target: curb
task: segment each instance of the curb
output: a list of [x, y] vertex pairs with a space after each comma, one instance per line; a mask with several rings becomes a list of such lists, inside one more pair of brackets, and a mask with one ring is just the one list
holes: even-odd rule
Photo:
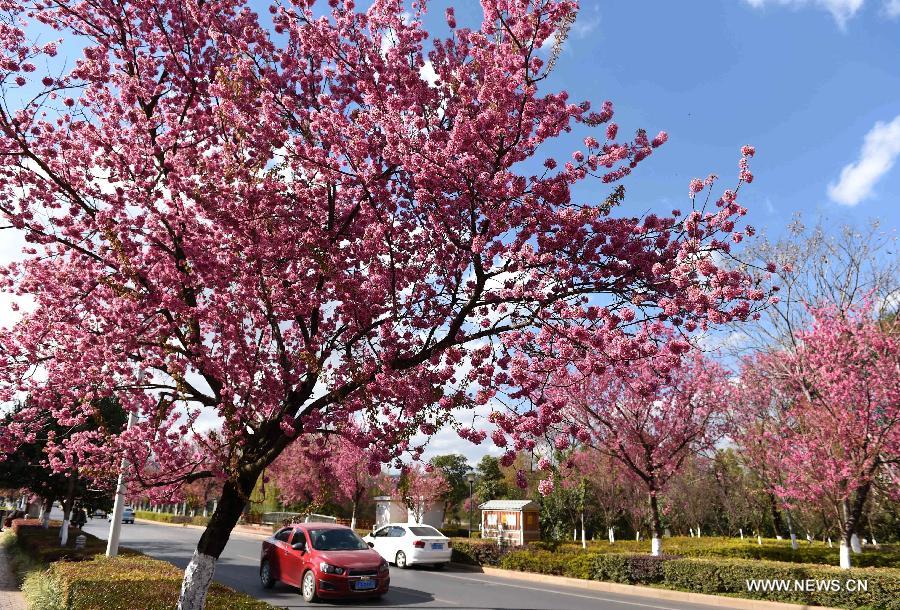
[[830, 610], [824, 607], [799, 604], [696, 593], [650, 587], [589, 580], [490, 567], [479, 567], [456, 563], [452, 563], [454, 570], [469, 572], [532, 582], [565, 586], [603, 592], [680, 602], [685, 602], [712, 606], [720, 608], [726, 607], [738, 610]]

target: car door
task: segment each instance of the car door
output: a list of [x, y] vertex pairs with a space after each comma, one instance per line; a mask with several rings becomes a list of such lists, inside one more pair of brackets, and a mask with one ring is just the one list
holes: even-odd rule
[[289, 548], [288, 543], [292, 532], [291, 528], [283, 528], [274, 535], [271, 544], [271, 546], [266, 558], [269, 562], [273, 577], [283, 581], [282, 570], [282, 566], [287, 564], [286, 557], [286, 550]]
[[378, 552], [386, 561], [392, 561], [392, 558], [389, 559], [389, 551], [390, 541], [389, 534], [392, 526], [385, 526], [374, 531], [372, 536], [373, 546], [372, 548]]
[[[303, 574], [310, 561], [310, 549], [306, 534], [302, 528], [295, 528], [289, 543], [285, 545], [286, 551], [284, 557], [285, 566], [282, 581], [288, 584], [299, 587], [301, 586]], [[293, 545], [299, 542], [303, 542], [306, 546], [306, 550], [297, 550], [293, 549]]]
[[398, 551], [404, 551], [408, 558], [411, 552], [405, 548], [410, 539], [405, 528], [401, 526], [392, 526], [388, 534], [389, 546], [389, 555], [385, 557], [387, 561], [394, 562]]

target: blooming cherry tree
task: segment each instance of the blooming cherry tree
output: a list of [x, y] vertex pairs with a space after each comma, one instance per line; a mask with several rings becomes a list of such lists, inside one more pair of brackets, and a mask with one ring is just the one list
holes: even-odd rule
[[[516, 384], [535, 349], [565, 359], [569, 349], [603, 349], [613, 362], [646, 351], [647, 338], [632, 331], [643, 318], [692, 328], [748, 316], [764, 295], [747, 276], [716, 263], [753, 228], [736, 225], [746, 211], [731, 190], [706, 208], [700, 188], [691, 187], [691, 212], [631, 219], [612, 214], [624, 191], [589, 202], [572, 201], [571, 188], [586, 179], [610, 184], [626, 176], [666, 141], [665, 133], [620, 138], [611, 103], [572, 102], [565, 92], [544, 91], [548, 69], [538, 52], [548, 39], [563, 36], [577, 9], [573, 0], [484, 1], [482, 23], [469, 30], [448, 11], [446, 37], [430, 37], [423, 27], [424, 3], [376, 0], [362, 13], [351, 0], [332, 0], [327, 9], [310, 0], [271, 3], [267, 24], [242, 0], [131, 0], [116, 3], [67, 0], [0, 0], [0, 78], [5, 96], [0, 119], [0, 216], [29, 241], [25, 261], [2, 268], [0, 289], [34, 298], [35, 307], [0, 335], [0, 401], [28, 393], [34, 404], [0, 435], [0, 448], [8, 453], [45, 420], [84, 421], [90, 400], [113, 395], [140, 420], [129, 431], [99, 439], [60, 439], [58, 469], [86, 449], [112, 466], [127, 456], [141, 485], [166, 490], [200, 478], [221, 476], [222, 495], [186, 571], [178, 608], [202, 608], [216, 562], [261, 473], [300, 434], [339, 433], [381, 462], [422, 453], [410, 440], [418, 430], [430, 435], [458, 409], [486, 403], [495, 384]], [[592, 132], [567, 160], [543, 159], [542, 145], [576, 127]], [[191, 440], [202, 413], [222, 421], [221, 433]], [[65, 40], [63, 44], [30, 42], [49, 28]], [[459, 424], [461, 436], [480, 443], [486, 433]], [[745, 165], [753, 149], [744, 148], [740, 180], [753, 179]], [[68, 48], [67, 67], [53, 57]], [[437, 79], [422, 78], [427, 61]]]
[[439, 468], [435, 468], [428, 465], [412, 464], [403, 468], [395, 486], [394, 495], [402, 501], [413, 514], [415, 523], [421, 523], [426, 513], [432, 505], [442, 502], [443, 498], [451, 491], [451, 486]]
[[[796, 334], [799, 342], [794, 350], [769, 353], [745, 364], [744, 391], [756, 394], [778, 412], [783, 425], [777, 430], [764, 427], [748, 428], [741, 445], [749, 448], [766, 446], [768, 463], [783, 474], [775, 491], [788, 502], [828, 499], [838, 508], [837, 518], [842, 527], [840, 566], [850, 568], [850, 549], [859, 526], [866, 500], [877, 480], [894, 469], [900, 460], [900, 335], [871, 318], [871, 308], [863, 307], [839, 311], [832, 308], [814, 309], [812, 326]], [[892, 486], [888, 491], [896, 498], [898, 487]], [[765, 385], [753, 380], [765, 379]]]
[[268, 472], [284, 503], [305, 502], [322, 503], [328, 499], [351, 504], [351, 527], [356, 527], [357, 510], [367, 493], [377, 482], [380, 466], [368, 453], [341, 435], [333, 437], [320, 436], [312, 440], [301, 437], [294, 441], [273, 463]]
[[554, 374], [538, 400], [553, 411], [548, 429], [558, 450], [574, 442], [582, 443], [620, 462], [626, 472], [642, 484], [649, 497], [649, 509], [653, 555], [660, 555], [662, 529], [659, 498], [671, 478], [693, 452], [711, 448], [722, 433], [723, 416], [728, 402], [729, 386], [728, 377], [722, 368], [695, 352], [684, 356], [637, 362], [630, 366], [595, 372], [595, 363], [590, 361]]

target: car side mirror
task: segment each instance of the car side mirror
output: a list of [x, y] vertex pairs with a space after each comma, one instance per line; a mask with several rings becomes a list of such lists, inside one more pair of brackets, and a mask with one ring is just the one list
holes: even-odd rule
[[370, 542], [367, 543], [369, 547], [370, 548], [374, 548], [374, 543], [370, 541]]
[[303, 552], [307, 551], [306, 550], [306, 546], [305, 542], [297, 542], [292, 545], [292, 549], [295, 550]]

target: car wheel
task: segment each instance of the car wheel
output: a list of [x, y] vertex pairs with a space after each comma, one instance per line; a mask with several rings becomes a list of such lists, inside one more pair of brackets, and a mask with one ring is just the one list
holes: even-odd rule
[[399, 551], [395, 558], [395, 563], [398, 568], [404, 569], [408, 567], [407, 563], [407, 559], [405, 554], [403, 551]]
[[268, 561], [263, 561], [260, 567], [260, 579], [262, 586], [266, 589], [271, 589], [275, 584], [275, 580], [272, 574], [270, 565]]
[[304, 573], [302, 582], [301, 591], [304, 600], [308, 603], [313, 603], [317, 601], [315, 575], [310, 569]]

